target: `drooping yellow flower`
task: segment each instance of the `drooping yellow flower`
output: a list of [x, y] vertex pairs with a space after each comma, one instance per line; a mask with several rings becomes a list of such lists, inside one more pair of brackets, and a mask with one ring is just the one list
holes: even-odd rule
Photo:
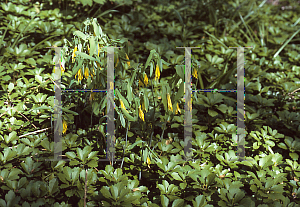
[[64, 119], [63, 121], [63, 134], [65, 134], [67, 130], [67, 123]]
[[117, 62], [116, 62], [115, 66], [116, 68], [119, 62], [119, 58], [117, 58]]
[[89, 71], [87, 67], [86, 67], [84, 72], [84, 76], [87, 80], [89, 76]]
[[[127, 64], [130, 68], [130, 61], [127, 61]], [[127, 54], [126, 55], [126, 59], [130, 60], [129, 59], [129, 58]]]
[[97, 61], [96, 63], [97, 67], [101, 70], [102, 70], [99, 63]]
[[171, 111], [173, 111], [172, 105], [169, 93], [167, 95], [168, 109]]
[[64, 73], [65, 71], [65, 69], [61, 63], [61, 72]]
[[122, 100], [120, 98], [120, 102], [121, 108], [122, 108], [127, 111], [124, 104]]
[[144, 122], [144, 114], [141, 108], [141, 104], [139, 107], [139, 116]]
[[178, 114], [178, 112], [181, 113], [181, 110], [180, 110], [178, 102], [177, 102], [175, 114]]
[[155, 76], [155, 80], [158, 80], [160, 77], [160, 72], [159, 67], [160, 66], [156, 65]]
[[151, 161], [149, 157], [147, 157], [147, 163], [149, 169], [150, 167]]
[[83, 79], [83, 75], [81, 70], [80, 68], [76, 74], [75, 75], [75, 79], [77, 75], [79, 77], [77, 78], [79, 82], [80, 81]]
[[93, 73], [91, 73], [91, 77], [92, 79], [95, 74], [95, 69], [93, 67]]
[[76, 61], [75, 60], [76, 55], [75, 52], [77, 51], [77, 47], [76, 45], [73, 51], [72, 58], [72, 62]]
[[148, 84], [148, 78], [145, 72], [144, 77], [144, 82], [147, 87]]
[[88, 50], [89, 53], [90, 51], [89, 44], [88, 46], [87, 44]]
[[195, 69], [193, 69], [193, 75], [197, 80], [198, 78], [197, 70]]

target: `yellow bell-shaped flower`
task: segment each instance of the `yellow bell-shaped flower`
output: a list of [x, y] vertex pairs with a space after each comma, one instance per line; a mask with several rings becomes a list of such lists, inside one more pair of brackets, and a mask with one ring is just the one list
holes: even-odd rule
[[148, 78], [145, 72], [144, 77], [144, 82], [147, 87], [148, 84]]
[[160, 66], [156, 65], [155, 76], [155, 80], [158, 80], [160, 77], [160, 72], [159, 67]]
[[149, 169], [150, 167], [151, 161], [149, 157], [147, 157], [147, 163]]
[[181, 113], [181, 111], [179, 107], [179, 104], [177, 102], [175, 114], [178, 114], [178, 112]]
[[77, 75], [78, 78], [76, 79], [79, 81], [81, 81], [83, 78], [82, 70], [80, 68], [76, 74], [75, 75], [75, 79]]
[[195, 69], [193, 69], [193, 75], [197, 80], [198, 78], [197, 70]]
[[117, 62], [116, 62], [115, 66], [116, 68], [119, 62], [119, 58], [117, 58]]
[[75, 53], [77, 50], [77, 46], [75, 46], [75, 47], [72, 54], [72, 62], [76, 61], [75, 60], [76, 54]]
[[[127, 64], [130, 68], [130, 61], [127, 61]], [[126, 55], [126, 59], [130, 60], [129, 59], [129, 58], [127, 54]]]
[[67, 130], [67, 123], [64, 119], [63, 122], [63, 132], [61, 133], [65, 134]]
[[89, 76], [89, 71], [87, 67], [86, 67], [84, 72], [84, 76], [87, 80]]
[[102, 70], [100, 65], [97, 61], [96, 63], [97, 67], [101, 70]]
[[171, 111], [173, 111], [171, 100], [169, 93], [167, 95], [168, 109]]
[[92, 79], [95, 74], [95, 69], [93, 67], [93, 73], [91, 73], [91, 77]]
[[144, 120], [144, 114], [141, 108], [141, 104], [139, 107], [139, 116], [142, 120], [143, 122]]
[[122, 108], [126, 111], [127, 111], [124, 104], [122, 100], [120, 98], [120, 102], [121, 108]]

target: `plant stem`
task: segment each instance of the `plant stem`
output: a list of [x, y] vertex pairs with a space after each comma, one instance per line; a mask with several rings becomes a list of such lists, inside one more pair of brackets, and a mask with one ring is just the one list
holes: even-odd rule
[[86, 168], [85, 181], [85, 186], [84, 199], [84, 207], [86, 207], [86, 202], [87, 188], [87, 172], [88, 172]]
[[129, 124], [128, 122], [127, 124], [127, 129], [125, 139], [125, 143], [126, 141], [123, 151], [123, 156], [121, 165], [121, 169], [122, 169], [124, 161], [125, 151], [127, 143], [128, 130]]
[[154, 106], [153, 110], [154, 110], [152, 121], [152, 131], [150, 140], [149, 145], [151, 148], [152, 137], [154, 132], [154, 128], [155, 116], [155, 107], [156, 109], [155, 104], [154, 97], [153, 86], [152, 79], [151, 82], [151, 87], [153, 102]]

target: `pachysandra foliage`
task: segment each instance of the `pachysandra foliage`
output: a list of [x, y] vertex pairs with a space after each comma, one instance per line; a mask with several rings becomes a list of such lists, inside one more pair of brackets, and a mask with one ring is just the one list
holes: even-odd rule
[[[293, 0], [288, 3], [279, 1], [249, 1], [241, 4], [237, 1], [155, 1], [123, 0], [109, 1], [95, 0], [66, 2], [55, 1], [33, 2], [29, 0], [2, 2], [0, 9], [0, 76], [0, 206], [155, 206], [205, 206], [300, 206], [299, 124], [299, 39], [299, 8]], [[191, 66], [192, 90], [211, 89], [236, 90], [236, 50], [228, 47], [253, 46], [253, 49], [245, 49], [245, 151], [246, 161], [231, 161], [237, 157], [236, 145], [236, 92], [193, 92], [191, 105], [193, 128], [191, 160], [184, 160], [185, 82], [185, 55], [183, 46], [199, 47], [193, 49]], [[70, 160], [51, 161], [55, 150], [53, 128], [55, 69], [61, 69], [61, 89], [92, 90], [107, 90], [107, 47], [122, 47], [114, 49], [115, 135], [115, 157], [114, 162], [98, 161], [106, 158], [108, 150], [106, 140], [106, 92], [62, 92], [62, 157]], [[54, 46], [62, 47], [61, 63], [55, 67], [55, 57]]]

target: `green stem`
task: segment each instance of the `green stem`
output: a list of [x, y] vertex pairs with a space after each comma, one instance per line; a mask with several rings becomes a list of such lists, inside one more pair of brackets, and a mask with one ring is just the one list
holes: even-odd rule
[[125, 139], [125, 145], [123, 151], [123, 156], [121, 165], [121, 169], [122, 169], [124, 161], [125, 154], [126, 144], [127, 146], [127, 142], [128, 130], [129, 124], [127, 121], [127, 129]]
[[151, 85], [152, 95], [154, 107], [153, 109], [154, 111], [152, 121], [152, 131], [150, 140], [149, 145], [151, 148], [152, 137], [154, 132], [154, 128], [155, 116], [155, 107], [156, 109], [155, 105], [154, 94], [153, 88], [153, 84], [151, 80]]
[[[162, 134], [160, 138], [159, 142], [162, 140], [164, 133], [167, 121], [166, 123], [165, 121], [165, 123]], [[152, 149], [153, 151], [154, 149], [158, 144], [157, 142], [156, 144]]]

